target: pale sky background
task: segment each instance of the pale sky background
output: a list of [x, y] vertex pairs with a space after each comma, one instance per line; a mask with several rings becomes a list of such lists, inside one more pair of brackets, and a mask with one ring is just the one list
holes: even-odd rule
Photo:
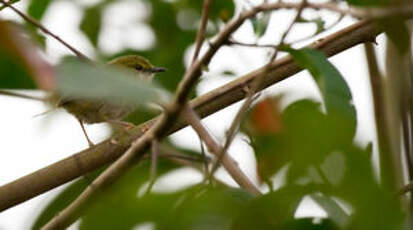
[[[2, 149], [2, 157], [0, 163], [0, 186], [73, 154], [88, 147], [79, 125], [75, 118], [63, 111], [58, 111], [46, 116], [33, 117], [49, 109], [39, 102], [29, 100], [0, 96], [0, 105], [4, 108], [0, 114]], [[121, 0], [105, 11], [104, 22], [108, 22], [102, 29], [99, 45], [106, 53], [114, 53], [126, 48], [144, 49], [152, 46], [157, 41], [149, 26], [135, 22], [150, 14], [141, 2], [132, 0]], [[362, 46], [358, 46], [329, 59], [341, 71], [352, 91], [354, 101], [358, 114], [358, 125], [356, 141], [363, 146], [372, 141], [376, 150], [375, 128], [366, 63]], [[231, 78], [218, 78], [216, 73], [230, 65], [239, 76], [263, 65], [267, 59], [266, 50], [250, 48], [232, 48], [224, 47], [209, 65], [210, 72], [206, 73], [197, 89], [201, 95], [232, 80]], [[92, 47], [85, 36], [79, 32], [78, 27], [82, 14], [78, 7], [68, 0], [53, 1], [42, 22], [45, 26], [91, 58], [95, 57]], [[64, 186], [39, 196], [4, 212], [0, 213], [0, 229], [27, 229], [39, 212]], [[320, 99], [315, 85], [307, 72], [301, 72], [295, 76], [265, 90], [263, 95], [286, 94], [281, 105], [285, 106], [295, 100], [306, 97]], [[203, 122], [218, 140], [224, 140], [225, 133], [241, 103], [238, 103], [203, 120]], [[160, 178], [155, 187], [156, 192], [163, 189], [174, 190], [178, 186], [177, 181], [186, 186], [202, 180], [202, 175], [191, 169], [182, 169]], [[243, 135], [239, 134], [228, 151], [239, 161], [243, 170], [256, 181], [253, 154], [250, 147], [242, 141]], [[294, 15], [289, 11], [281, 11], [274, 16], [269, 27], [271, 32], [258, 41], [264, 43], [274, 43], [278, 41], [280, 32], [284, 30]], [[199, 142], [192, 129], [186, 128], [172, 136], [176, 143], [191, 148], [199, 149]], [[62, 55], [71, 54], [65, 47], [48, 37], [46, 59], [55, 64]], [[106, 124], [88, 125], [87, 130], [93, 141], [97, 144], [109, 136]], [[246, 42], [255, 42], [250, 24], [244, 24], [234, 36], [238, 40]], [[294, 40], [314, 31], [315, 26], [296, 26], [288, 38]], [[298, 211], [297, 216], [326, 216], [322, 210], [315, 208], [303, 208]], [[1, 19], [22, 20], [11, 11], [7, 9], [0, 12]], [[334, 30], [345, 27], [354, 21], [346, 17]], [[235, 185], [225, 172], [219, 170], [219, 177]], [[324, 17], [331, 23], [337, 17], [325, 12]], [[24, 0], [14, 5], [20, 9], [27, 7]], [[381, 48], [384, 44], [384, 36], [379, 36], [378, 43]], [[98, 1], [77, 0], [85, 5]], [[311, 203], [311, 199], [303, 199], [304, 207]], [[191, 49], [186, 53], [187, 61], [191, 58]], [[172, 183], [171, 177], [179, 177]], [[316, 17], [309, 12], [307, 16]], [[40, 91], [32, 93], [41, 95]]]

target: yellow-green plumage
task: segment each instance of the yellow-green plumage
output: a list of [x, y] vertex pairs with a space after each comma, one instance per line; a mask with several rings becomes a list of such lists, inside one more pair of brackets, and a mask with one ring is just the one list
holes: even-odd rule
[[[79, 120], [81, 124], [86, 123], [97, 123], [111, 121], [118, 121], [122, 119], [137, 108], [132, 107], [126, 103], [116, 103], [116, 104], [103, 100], [77, 99], [60, 97], [57, 93], [53, 93], [49, 96], [49, 100], [52, 105], [63, 108], [73, 115]], [[123, 67], [136, 73], [136, 76], [142, 80], [151, 81], [155, 73], [165, 71], [164, 68], [155, 67], [146, 59], [140, 56], [134, 55], [118, 57], [107, 64], [119, 67]], [[88, 140], [90, 145], [91, 142]]]

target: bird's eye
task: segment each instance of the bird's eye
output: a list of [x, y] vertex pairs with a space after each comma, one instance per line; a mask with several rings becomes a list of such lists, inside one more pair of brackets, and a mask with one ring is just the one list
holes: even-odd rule
[[135, 68], [137, 70], [142, 70], [143, 68], [144, 67], [140, 65], [136, 65]]

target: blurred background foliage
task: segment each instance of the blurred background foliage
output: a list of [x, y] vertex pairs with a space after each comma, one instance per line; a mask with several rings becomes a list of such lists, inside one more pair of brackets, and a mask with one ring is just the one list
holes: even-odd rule
[[[148, 223], [155, 229], [277, 229], [296, 230], [311, 229], [324, 230], [347, 229], [402, 229], [405, 216], [399, 198], [394, 193], [383, 188], [377, 178], [377, 169], [372, 164], [372, 146], [360, 146], [354, 142], [356, 126], [356, 111], [352, 103], [351, 92], [339, 71], [319, 52], [307, 49], [296, 50], [288, 47], [283, 50], [290, 53], [301, 66], [309, 70], [322, 96], [322, 102], [306, 99], [293, 102], [285, 110], [280, 107], [281, 96], [265, 98], [254, 105], [242, 126], [242, 130], [247, 136], [256, 156], [258, 176], [270, 191], [264, 195], [255, 197], [240, 189], [231, 187], [219, 181], [208, 182], [194, 185], [172, 192], [162, 192], [144, 193], [148, 184], [150, 159], [145, 158], [91, 204], [89, 210], [82, 218], [80, 229], [131, 229]], [[148, 25], [155, 35], [154, 45], [147, 49], [137, 50], [128, 49], [113, 53], [105, 53], [100, 46], [105, 9], [119, 2], [111, 0], [101, 0], [91, 5], [73, 1], [83, 12], [79, 28], [93, 46], [98, 61], [104, 62], [118, 56], [128, 54], [139, 54], [148, 58], [155, 65], [168, 68], [167, 72], [157, 79], [164, 89], [173, 92], [185, 71], [185, 54], [193, 44], [200, 21], [202, 1], [184, 0], [142, 0], [145, 10], [151, 13], [139, 22]], [[45, 50], [45, 36], [35, 27], [26, 23], [20, 24], [0, 21], [0, 88], [11, 89], [30, 89], [41, 88], [28, 59], [34, 57], [20, 49], [13, 38], [26, 34], [23, 39], [30, 40], [36, 47]], [[33, 225], [33, 229], [38, 229], [60, 210], [72, 201], [101, 170], [99, 170], [71, 184], [52, 201], [39, 215]], [[210, 10], [207, 39], [217, 33], [220, 27], [236, 14], [236, 4], [229, 0], [214, 1]], [[309, 197], [328, 214], [324, 218], [294, 218], [303, 200]], [[55, 1], [47, 0], [30, 0], [26, 12], [41, 22], [46, 12]], [[264, 35], [271, 14], [263, 14], [249, 20], [257, 37]], [[158, 163], [158, 177], [189, 165], [163, 158]], [[128, 120], [138, 124], [154, 116], [149, 111], [139, 111], [129, 116]], [[348, 0], [350, 4], [365, 6], [387, 5], [390, 1]], [[201, 156], [200, 152], [180, 148], [166, 141], [166, 145], [184, 156]], [[317, 23], [317, 33], [323, 30], [325, 23], [320, 19], [310, 21], [303, 18], [300, 22]], [[199, 159], [195, 163], [189, 160], [190, 166], [202, 171], [203, 162]], [[282, 186], [273, 186], [274, 176], [284, 176]], [[72, 67], [74, 73], [84, 67]]]

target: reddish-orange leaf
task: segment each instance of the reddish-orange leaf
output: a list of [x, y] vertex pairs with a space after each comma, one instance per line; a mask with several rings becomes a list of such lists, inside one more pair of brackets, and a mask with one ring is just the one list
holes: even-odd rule
[[281, 131], [281, 118], [278, 103], [279, 99], [267, 98], [266, 99], [257, 104], [252, 110], [251, 117], [252, 127], [256, 134], [266, 134], [277, 133]]

